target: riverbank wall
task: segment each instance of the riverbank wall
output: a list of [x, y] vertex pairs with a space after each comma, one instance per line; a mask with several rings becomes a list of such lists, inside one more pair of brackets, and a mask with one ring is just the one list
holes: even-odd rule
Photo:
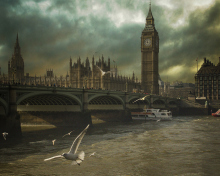
[[111, 122], [115, 122], [120, 121], [118, 122], [125, 121], [130, 121], [131, 119], [131, 114], [129, 110], [91, 110], [93, 111], [79, 112], [29, 112], [19, 112], [21, 125], [45, 125], [66, 126], [84, 126], [87, 124], [92, 124], [92, 120], [99, 120]]

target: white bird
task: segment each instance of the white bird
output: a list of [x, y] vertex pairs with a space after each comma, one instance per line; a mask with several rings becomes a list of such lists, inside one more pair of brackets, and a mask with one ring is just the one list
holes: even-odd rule
[[55, 138], [53, 141], [52, 139], [53, 146], [56, 140]]
[[70, 135], [74, 130], [64, 135], [63, 137], [67, 135]]
[[84, 151], [79, 152], [81, 153], [76, 154], [78, 148], [80, 144], [82, 139], [86, 133], [87, 130], [89, 126], [89, 123], [86, 128], [79, 134], [73, 142], [69, 152], [67, 153], [63, 153], [62, 155], [58, 155], [50, 158], [44, 159], [44, 161], [50, 160], [55, 158], [62, 157], [63, 157], [69, 160], [73, 160], [72, 164], [76, 164], [80, 165], [80, 164], [84, 159], [85, 154]]
[[90, 154], [89, 157], [93, 156], [93, 154], [94, 156], [96, 152], [94, 152]]
[[145, 100], [145, 98], [149, 95], [145, 96], [134, 101], [133, 103], [135, 103], [137, 101], [141, 100]]
[[26, 106], [27, 107], [30, 105], [27, 103]]
[[159, 119], [155, 122], [158, 122], [162, 119]]
[[96, 65], [99, 69], [101, 72], [102, 77], [103, 76], [108, 73], [111, 73], [111, 71], [104, 72], [101, 68]]
[[4, 139], [6, 140], [6, 135], [8, 135], [8, 133], [7, 132], [3, 132], [2, 134]]

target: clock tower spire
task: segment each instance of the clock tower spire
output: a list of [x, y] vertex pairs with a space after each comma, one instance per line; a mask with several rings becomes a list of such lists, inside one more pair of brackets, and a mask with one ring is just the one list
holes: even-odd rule
[[158, 77], [159, 73], [158, 72], [158, 61], [159, 49], [159, 36], [157, 31], [155, 28], [154, 20], [151, 9], [151, 5], [150, 3], [148, 14], [146, 18], [146, 23], [141, 35], [141, 87], [146, 93], [159, 94], [159, 90]]

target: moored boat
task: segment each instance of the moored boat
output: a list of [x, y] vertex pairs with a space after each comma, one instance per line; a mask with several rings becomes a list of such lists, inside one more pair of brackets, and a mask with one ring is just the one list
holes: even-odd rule
[[132, 119], [135, 120], [172, 120], [172, 112], [167, 110], [153, 109], [144, 109], [143, 112], [131, 112]]
[[220, 108], [217, 112], [213, 113], [212, 112], [212, 116], [216, 117], [220, 117]]

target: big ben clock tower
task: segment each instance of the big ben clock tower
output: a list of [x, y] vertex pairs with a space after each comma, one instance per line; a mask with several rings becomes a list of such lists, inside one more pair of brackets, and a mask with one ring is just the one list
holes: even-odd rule
[[154, 19], [151, 10], [151, 5], [150, 3], [149, 11], [146, 20], [145, 28], [142, 32], [141, 39], [141, 87], [144, 92], [148, 93], [157, 94], [158, 96], [159, 92], [158, 75], [159, 75], [158, 70], [158, 63], [159, 43], [159, 38], [157, 30], [155, 28], [154, 23]]

